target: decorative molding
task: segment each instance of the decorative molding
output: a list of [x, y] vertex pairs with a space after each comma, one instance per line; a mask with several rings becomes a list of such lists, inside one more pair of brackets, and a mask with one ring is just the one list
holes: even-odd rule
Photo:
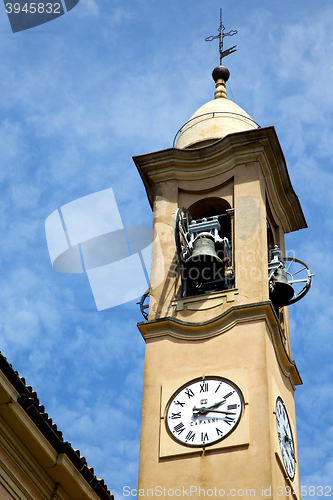
[[185, 307], [185, 309], [192, 311], [198, 311], [211, 309], [219, 306], [223, 304], [230, 303], [235, 301], [235, 297], [238, 293], [238, 290], [234, 289], [230, 290], [226, 290], [222, 292], [215, 292], [208, 294], [191, 297], [187, 297], [173, 300], [171, 305], [176, 307], [176, 311], [183, 311]]
[[301, 385], [302, 381], [297, 368], [295, 362], [290, 359], [284, 345], [282, 333], [277, 316], [270, 301], [238, 306], [233, 306], [223, 313], [211, 320], [200, 323], [189, 323], [175, 318], [169, 317], [138, 323], [138, 327], [145, 341], [153, 339], [158, 339], [167, 336], [182, 340], [190, 341], [205, 340], [216, 336], [221, 335], [235, 327], [237, 324], [264, 321], [268, 327], [277, 359], [280, 367], [285, 376], [290, 379], [292, 386]]
[[[99, 500], [114, 500], [103, 480], [95, 477], [93, 467], [88, 467], [85, 457], [81, 457], [78, 450], [74, 450], [69, 442], [64, 441], [62, 434], [45, 411], [44, 406], [40, 404], [37, 394], [31, 387], [26, 385], [24, 378], [19, 376], [0, 352], [0, 451], [7, 450], [7, 457], [17, 457], [12, 461], [15, 465], [13, 470], [19, 471], [20, 477], [26, 478], [37, 491], [43, 483], [42, 478], [34, 481], [34, 477], [46, 471], [44, 484], [50, 481], [61, 482], [63, 491], [71, 491], [70, 496], [75, 491], [76, 498], [89, 498]], [[68, 500], [68, 495], [56, 493], [60, 500]], [[5, 446], [6, 441], [1, 442], [4, 438], [4, 431], [5, 425], [7, 430], [7, 446]], [[62, 458], [63, 453], [67, 459]], [[39, 495], [44, 498], [45, 494]], [[55, 489], [53, 484], [51, 490]]]
[[14, 500], [35, 500], [35, 497], [32, 496], [18, 479], [11, 471], [1, 459], [0, 462], [0, 483], [7, 492], [12, 496]]
[[190, 150], [183, 150], [172, 148], [139, 156], [133, 158], [145, 186], [151, 207], [155, 198], [155, 185], [160, 182], [205, 180], [216, 178], [225, 172], [230, 171], [238, 164], [244, 164], [252, 162], [259, 162], [264, 176], [269, 196], [275, 207], [285, 233], [307, 227], [300, 203], [291, 183], [283, 153], [274, 127], [257, 129], [231, 134], [206, 147]]
[[[52, 492], [55, 482], [61, 482], [61, 489], [56, 493], [60, 500], [68, 500], [75, 491], [76, 499], [91, 499], [100, 500], [98, 493], [93, 490], [93, 485], [89, 483], [65, 453], [58, 454], [35, 424], [23, 409], [17, 401], [0, 405], [0, 448], [11, 461], [15, 467], [10, 470], [10, 476], [6, 472], [8, 467], [3, 467], [3, 460], [0, 460], [0, 481], [11, 495], [14, 490], [16, 493], [15, 500], [34, 500], [33, 496], [25, 494], [26, 487], [19, 478], [23, 476], [34, 492], [46, 499], [47, 492]], [[98, 481], [91, 473], [94, 482]], [[3, 390], [0, 384], [0, 396]]]
[[28, 449], [23, 445], [10, 427], [6, 423], [0, 416], [0, 446], [5, 456], [9, 458], [14, 467], [9, 468], [4, 459], [0, 459], [0, 481], [4, 487], [15, 499], [34, 500], [35, 497], [28, 491], [26, 487], [18, 477], [23, 477], [35, 493], [43, 497], [52, 491], [53, 483], [43, 469], [33, 457]]

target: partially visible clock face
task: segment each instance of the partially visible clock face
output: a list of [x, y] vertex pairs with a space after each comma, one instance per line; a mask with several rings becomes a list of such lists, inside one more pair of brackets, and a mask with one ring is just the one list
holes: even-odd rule
[[293, 480], [295, 475], [295, 450], [289, 421], [287, 413], [281, 398], [278, 396], [276, 403], [276, 423], [279, 443], [282, 457], [285, 468], [290, 479]]
[[243, 406], [243, 397], [238, 387], [229, 380], [219, 377], [210, 376], [203, 379], [196, 379], [181, 387], [172, 397], [167, 408], [165, 420], [168, 431], [176, 441], [188, 446], [203, 447], [211, 445], [220, 441], [230, 434], [236, 427], [241, 417]]

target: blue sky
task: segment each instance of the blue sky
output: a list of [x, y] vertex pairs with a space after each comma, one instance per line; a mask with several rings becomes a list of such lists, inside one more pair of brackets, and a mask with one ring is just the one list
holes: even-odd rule
[[[144, 344], [135, 324], [142, 319], [135, 301], [115, 308], [97, 312], [87, 276], [56, 273], [51, 267], [46, 243], [44, 224], [47, 217], [64, 204], [106, 188], [113, 188], [124, 226], [151, 225], [152, 217], [145, 191], [131, 156], [170, 147], [177, 131], [197, 108], [213, 97], [214, 87], [210, 72], [219, 62], [217, 42], [205, 43], [204, 38], [217, 33], [220, 3], [216, 1], [98, 0], [80, 0], [79, 4], [67, 14], [51, 22], [24, 32], [12, 34], [4, 6], [0, 10], [0, 277], [0, 347], [2, 352], [39, 395], [49, 414], [75, 448], [80, 449], [99, 477], [103, 477], [117, 499], [122, 498], [122, 486], [136, 487], [138, 462]], [[332, 407], [333, 391], [332, 289], [333, 175], [332, 169], [333, 125], [333, 7], [329, 0], [277, 1], [223, 0], [223, 14], [227, 30], [238, 29], [238, 35], [225, 43], [237, 44], [237, 52], [224, 60], [231, 72], [227, 93], [262, 126], [274, 125], [284, 152], [294, 188], [300, 199], [309, 228], [286, 237], [287, 248], [295, 250], [297, 257], [307, 262], [316, 274], [311, 292], [300, 302], [290, 308], [292, 353], [305, 384], [296, 390], [299, 454], [302, 485], [333, 486], [333, 440]]]

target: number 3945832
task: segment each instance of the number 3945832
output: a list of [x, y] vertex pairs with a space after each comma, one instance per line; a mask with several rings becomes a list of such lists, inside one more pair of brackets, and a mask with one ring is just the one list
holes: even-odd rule
[[39, 2], [37, 3], [25, 3], [22, 8], [19, 3], [6, 3], [6, 11], [8, 14], [15, 13], [20, 13], [41, 14], [47, 13], [48, 14], [61, 14], [60, 8], [62, 4], [58, 3], [45, 3]]

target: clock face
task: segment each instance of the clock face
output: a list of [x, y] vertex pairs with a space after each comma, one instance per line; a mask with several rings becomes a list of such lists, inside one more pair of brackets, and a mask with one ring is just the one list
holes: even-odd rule
[[282, 457], [285, 468], [290, 479], [293, 480], [295, 475], [295, 459], [294, 444], [292, 436], [291, 429], [287, 413], [281, 398], [279, 397], [276, 402], [276, 423], [279, 443]]
[[241, 417], [243, 406], [243, 398], [241, 393], [237, 386], [228, 380], [220, 377], [207, 377], [204, 379], [197, 379], [189, 382], [176, 391], [169, 402], [166, 413], [165, 421], [168, 432], [177, 441], [186, 446], [205, 447], [216, 443], [220, 441], [230, 434], [236, 427]]

